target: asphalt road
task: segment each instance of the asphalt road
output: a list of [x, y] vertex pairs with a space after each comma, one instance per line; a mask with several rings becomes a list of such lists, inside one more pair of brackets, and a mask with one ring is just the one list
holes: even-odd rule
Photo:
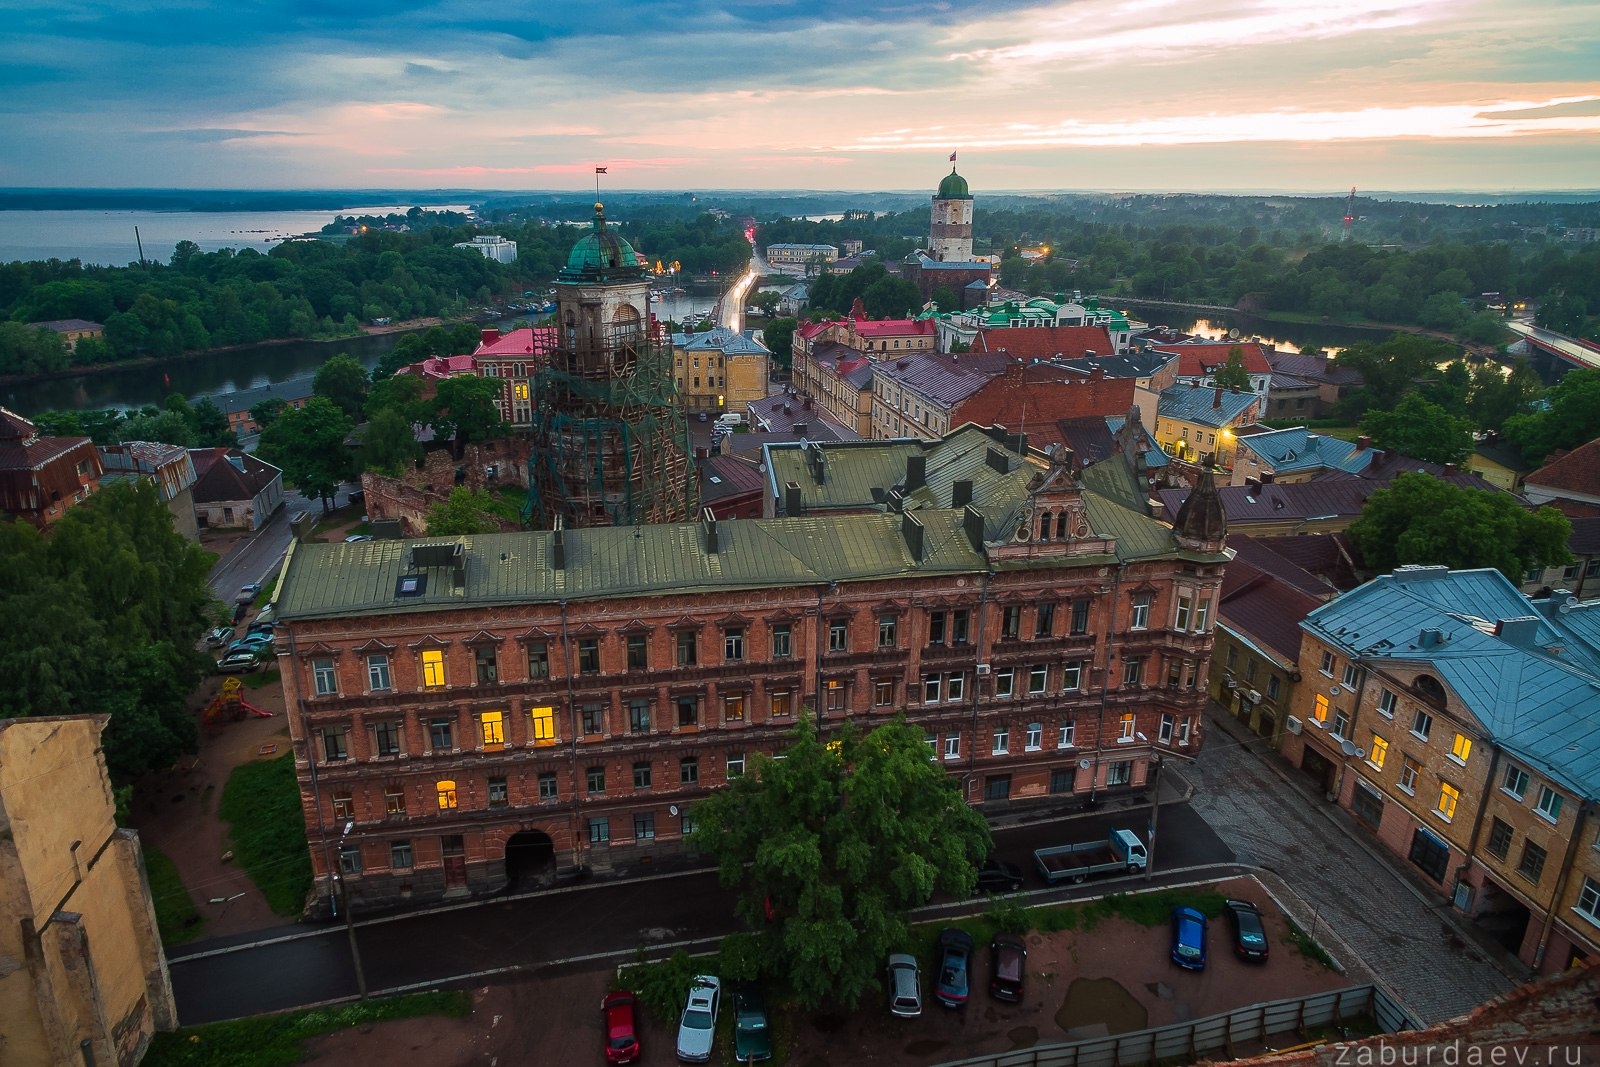
[[[231, 607], [234, 597], [242, 586], [251, 583], [263, 583], [274, 576], [291, 540], [290, 519], [301, 511], [321, 512], [321, 501], [307, 499], [297, 491], [287, 491], [285, 495], [285, 504], [276, 511], [261, 528], [239, 542], [214, 565], [208, 577], [208, 585], [216, 596]], [[340, 488], [336, 500], [348, 500], [348, 494], [355, 487], [348, 485]]]
[[[357, 939], [369, 990], [374, 993], [533, 973], [543, 967], [604, 957], [630, 958], [636, 950], [713, 939], [738, 929], [732, 920], [734, 894], [719, 887], [714, 873], [704, 871], [611, 883], [595, 882], [505, 899], [471, 903], [427, 913], [357, 922]], [[344, 925], [334, 924], [312, 929], [299, 926], [259, 932], [246, 945], [198, 942], [171, 959], [170, 967], [181, 1023], [191, 1025], [354, 997], [358, 989]], [[1066, 888], [1046, 889], [1031, 864], [1032, 849], [1104, 836], [1111, 828], [1132, 827], [1144, 835], [1148, 807], [1068, 818], [996, 831], [996, 854], [1025, 868], [1027, 903], [1081, 898], [1143, 885], [1140, 879], [1105, 879]], [[1156, 879], [1176, 869], [1229, 864], [1233, 854], [1186, 803], [1163, 804]], [[969, 905], [974, 912], [987, 906], [981, 899]]]

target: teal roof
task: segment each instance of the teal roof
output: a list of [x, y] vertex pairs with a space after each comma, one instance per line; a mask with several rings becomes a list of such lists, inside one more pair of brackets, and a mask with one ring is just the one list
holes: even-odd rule
[[937, 199], [972, 199], [966, 180], [956, 173], [953, 165], [951, 172], [940, 183], [937, 194]]
[[1157, 411], [1158, 416], [1199, 426], [1220, 427], [1233, 424], [1246, 409], [1259, 398], [1255, 394], [1247, 392], [1233, 392], [1223, 388], [1219, 397], [1215, 387], [1178, 384], [1166, 389], [1160, 394]]
[[1354, 474], [1366, 469], [1371, 463], [1374, 453], [1371, 448], [1357, 449], [1356, 443], [1308, 431], [1304, 426], [1262, 433], [1240, 438], [1240, 444], [1264, 459], [1278, 473], [1326, 469], [1339, 470]]
[[579, 282], [630, 279], [642, 277], [643, 266], [637, 254], [628, 241], [615, 230], [607, 226], [602, 204], [596, 203], [592, 232], [579, 239], [571, 251], [566, 267], [560, 272], [559, 281]]

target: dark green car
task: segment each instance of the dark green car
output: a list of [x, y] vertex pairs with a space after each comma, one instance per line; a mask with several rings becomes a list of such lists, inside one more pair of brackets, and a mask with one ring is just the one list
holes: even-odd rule
[[736, 1062], [741, 1064], [765, 1061], [771, 1057], [771, 1045], [769, 1028], [762, 995], [758, 986], [742, 982], [734, 991], [734, 1041]]

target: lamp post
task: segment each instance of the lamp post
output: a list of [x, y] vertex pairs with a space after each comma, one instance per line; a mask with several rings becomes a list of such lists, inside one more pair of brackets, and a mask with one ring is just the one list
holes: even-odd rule
[[340, 904], [344, 917], [358, 990], [359, 999], [365, 1000], [368, 995], [367, 985], [360, 956], [353, 919], [350, 908], [347, 886], [343, 877], [342, 843], [352, 830], [355, 823], [351, 820], [344, 824], [341, 834], [341, 852], [339, 862], [339, 870], [334, 872], [333, 877], [338, 888]]
[[[1148, 824], [1148, 839], [1146, 851], [1146, 865], [1144, 871], [1144, 877], [1147, 882], [1152, 879], [1155, 860], [1156, 840], [1161, 798], [1161, 785], [1164, 757], [1169, 756], [1191, 762], [1196, 762], [1194, 757], [1172, 752], [1155, 751], [1152, 756], [1155, 765], [1150, 817]], [[1139, 739], [1148, 743], [1148, 737], [1138, 732]]]

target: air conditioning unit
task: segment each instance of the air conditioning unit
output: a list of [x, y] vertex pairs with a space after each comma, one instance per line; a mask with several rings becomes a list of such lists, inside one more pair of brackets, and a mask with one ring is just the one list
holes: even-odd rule
[[1299, 717], [1293, 716], [1289, 716], [1286, 720], [1285, 725], [1286, 731], [1291, 734], [1298, 735], [1302, 732], [1302, 721]]
[[976, 666], [976, 674], [979, 676], [984, 676], [990, 674], [990, 664], [986, 663], [978, 663]]
[[1262, 700], [1262, 694], [1258, 691], [1253, 689], [1248, 692], [1248, 698], [1252, 703], [1259, 704]]
[[1238, 682], [1232, 678], [1225, 679], [1226, 688], [1230, 690], [1236, 689], [1238, 686]]

